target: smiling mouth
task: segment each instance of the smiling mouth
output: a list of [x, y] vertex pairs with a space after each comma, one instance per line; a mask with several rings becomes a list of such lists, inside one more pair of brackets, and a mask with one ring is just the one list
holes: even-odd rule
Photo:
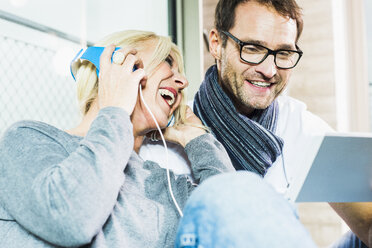
[[162, 97], [167, 103], [171, 108], [174, 103], [175, 103], [175, 98], [176, 100], [177, 92], [175, 95], [171, 90], [163, 88], [164, 89], [159, 89], [159, 92]]
[[270, 83], [259, 81], [255, 81], [245, 80], [248, 82], [253, 85], [257, 87], [266, 88], [270, 87], [272, 84]]

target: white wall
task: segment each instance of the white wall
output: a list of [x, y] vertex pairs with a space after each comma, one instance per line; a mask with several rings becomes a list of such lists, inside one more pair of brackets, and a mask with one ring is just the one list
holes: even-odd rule
[[87, 0], [87, 31], [88, 31], [87, 35], [90, 40], [95, 41], [107, 34], [116, 31], [126, 29], [137, 29], [153, 31], [161, 35], [168, 35], [168, 9], [167, 0], [110, 0], [106, 1], [102, 0]]
[[372, 13], [372, 1], [370, 0], [364, 0], [365, 8], [366, 29], [367, 42], [367, 46], [368, 70], [368, 79], [370, 86], [369, 92], [370, 100], [369, 99], [370, 104], [369, 105], [370, 109], [371, 131], [372, 129], [372, 79], [372, 15], [369, 13]]
[[366, 34], [367, 32], [367, 39], [368, 59], [368, 81], [371, 82], [372, 82], [372, 14], [371, 16], [372, 10], [372, 1], [370, 0], [364, 0], [365, 6], [366, 28], [367, 26]]
[[45, 0], [2, 0], [0, 3], [0, 9], [13, 14], [30, 20], [53, 28], [73, 35], [78, 36], [80, 32], [80, 17], [79, 17], [81, 10], [80, 0], [76, 1], [71, 0], [57, 1], [53, 0], [49, 1]]
[[[71, 0], [2, 0], [0, 3], [0, 10], [2, 10], [64, 32], [78, 37], [86, 31], [87, 39], [93, 42], [112, 32], [127, 29], [137, 29], [150, 30], [162, 35], [168, 35], [168, 10], [167, 0]], [[21, 3], [17, 8], [16, 2]], [[85, 13], [83, 6], [86, 6]], [[86, 18], [84, 21], [84, 14]]]

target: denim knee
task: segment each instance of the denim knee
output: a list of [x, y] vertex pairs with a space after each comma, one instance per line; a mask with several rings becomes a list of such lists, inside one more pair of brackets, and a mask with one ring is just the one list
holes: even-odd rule
[[184, 218], [181, 219], [176, 240], [176, 247], [190, 248], [211, 247], [285, 247], [279, 245], [284, 245], [287, 247], [298, 247], [299, 240], [303, 239], [305, 243], [301, 242], [301, 247], [315, 247], [311, 239], [295, 216], [293, 209], [290, 204], [259, 176], [249, 172], [240, 172], [228, 173], [215, 176], [207, 180], [203, 183], [193, 192], [184, 209]]

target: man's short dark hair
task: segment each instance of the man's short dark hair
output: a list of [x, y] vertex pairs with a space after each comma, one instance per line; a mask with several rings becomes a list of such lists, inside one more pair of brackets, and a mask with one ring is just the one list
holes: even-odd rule
[[222, 45], [226, 47], [227, 36], [220, 32], [223, 31], [229, 31], [233, 26], [235, 22], [235, 11], [237, 6], [242, 3], [253, 1], [266, 6], [274, 8], [277, 12], [283, 16], [288, 17], [296, 21], [297, 29], [297, 33], [296, 42], [297, 42], [302, 32], [303, 26], [302, 13], [301, 9], [298, 5], [295, 0], [219, 0], [216, 8], [215, 15], [215, 27], [219, 33], [223, 41]]

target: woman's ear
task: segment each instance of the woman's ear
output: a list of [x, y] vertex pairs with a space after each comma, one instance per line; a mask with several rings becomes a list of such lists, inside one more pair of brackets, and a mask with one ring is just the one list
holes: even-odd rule
[[220, 36], [217, 30], [216, 29], [212, 29], [209, 34], [209, 50], [212, 55], [216, 60], [220, 60], [221, 56], [222, 41]]

